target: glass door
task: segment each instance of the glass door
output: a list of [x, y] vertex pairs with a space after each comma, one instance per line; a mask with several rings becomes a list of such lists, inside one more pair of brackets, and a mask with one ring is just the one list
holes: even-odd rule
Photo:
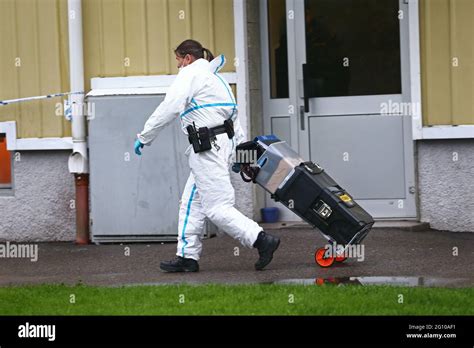
[[[262, 86], [265, 133], [272, 133], [289, 142], [302, 157], [318, 163], [365, 208], [376, 218], [405, 218], [416, 217], [414, 190], [414, 170], [413, 145], [411, 134], [411, 116], [402, 106], [410, 100], [408, 47], [408, 6], [401, 0], [261, 0], [262, 65]], [[287, 220], [297, 219], [292, 213], [282, 208], [283, 218]], [[267, 197], [267, 206], [273, 206], [271, 199]]]

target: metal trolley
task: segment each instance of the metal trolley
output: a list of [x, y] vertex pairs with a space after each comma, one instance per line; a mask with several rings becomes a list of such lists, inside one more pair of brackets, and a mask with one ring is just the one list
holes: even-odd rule
[[322, 267], [329, 267], [336, 262], [342, 262], [346, 260], [349, 248], [360, 243], [369, 232], [374, 222], [373, 218], [340, 186], [317, 164], [310, 161], [305, 161], [285, 142], [272, 135], [256, 137], [253, 141], [243, 143], [236, 147], [236, 158], [233, 171], [239, 172], [244, 181], [256, 183], [271, 194], [272, 199], [281, 203], [304, 220], [319, 230], [328, 241], [328, 245], [315, 251], [315, 262]]

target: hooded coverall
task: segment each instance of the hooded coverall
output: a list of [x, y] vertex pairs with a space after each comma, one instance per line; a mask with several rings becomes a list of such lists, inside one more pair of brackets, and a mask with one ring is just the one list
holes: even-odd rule
[[235, 196], [230, 179], [230, 166], [235, 146], [246, 140], [237, 116], [237, 105], [229, 84], [217, 73], [225, 65], [225, 57], [221, 55], [210, 62], [201, 58], [181, 69], [168, 91], [164, 100], [150, 116], [138, 138], [143, 144], [148, 145], [155, 139], [159, 130], [176, 118], [180, 119], [184, 133], [187, 134], [186, 127], [194, 122], [197, 128], [219, 126], [227, 119], [232, 119], [234, 123], [235, 136], [230, 140], [226, 134], [216, 135], [216, 146], [205, 152], [195, 153], [190, 144], [186, 152], [191, 170], [180, 201], [178, 235], [177, 255], [198, 261], [202, 251], [202, 240], [206, 217], [210, 219], [217, 227], [242, 243], [245, 247], [252, 247], [263, 228], [234, 208]]

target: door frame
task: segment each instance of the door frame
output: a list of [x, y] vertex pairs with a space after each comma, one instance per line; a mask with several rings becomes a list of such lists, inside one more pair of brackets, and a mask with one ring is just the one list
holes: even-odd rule
[[[286, 117], [290, 116], [290, 145], [305, 158], [309, 156], [309, 147], [308, 130], [309, 124], [308, 115], [301, 119], [299, 112], [302, 101], [298, 93], [302, 84], [302, 69], [301, 64], [290, 64], [297, 61], [297, 56], [302, 54], [296, 44], [296, 40], [290, 38], [297, 38], [297, 29], [293, 15], [302, 15], [298, 12], [298, 3], [305, 0], [286, 0], [286, 12], [288, 63], [289, 99], [270, 99], [270, 72], [268, 22], [267, 0], [260, 0], [260, 22], [262, 66], [262, 96], [263, 124], [265, 133], [271, 132], [271, 119], [268, 115]], [[413, 53], [414, 43], [419, 42], [419, 30], [415, 32], [413, 37], [411, 30], [418, 21], [418, 0], [413, 0], [408, 3], [404, 0], [399, 1], [405, 16], [405, 25], [400, 25], [400, 34], [401, 40], [406, 40], [404, 50], [401, 49], [401, 58], [403, 62], [401, 71], [402, 85], [402, 95], [393, 95], [392, 101], [421, 103], [421, 82], [419, 76], [419, 49]], [[415, 165], [413, 133], [417, 123], [421, 121], [421, 107], [413, 108], [412, 116], [402, 116], [403, 132], [403, 149], [405, 172], [405, 199], [373, 200], [364, 200], [364, 206], [369, 210], [375, 209], [375, 205], [385, 204], [402, 204], [404, 209], [400, 209], [401, 214], [381, 216], [380, 219], [417, 219], [417, 207], [415, 173]], [[306, 123], [304, 134], [300, 131], [302, 121]], [[267, 196], [266, 201], [267, 205], [271, 203]], [[416, 11], [413, 11], [415, 5], [416, 1]], [[287, 113], [281, 112], [288, 109]], [[305, 6], [300, 5], [299, 9]]]

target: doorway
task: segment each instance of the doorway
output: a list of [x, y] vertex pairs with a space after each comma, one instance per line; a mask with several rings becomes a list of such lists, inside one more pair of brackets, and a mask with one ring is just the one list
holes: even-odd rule
[[[264, 133], [272, 133], [286, 141], [303, 157], [319, 164], [371, 214], [378, 219], [416, 218], [414, 162], [410, 105], [408, 6], [404, 0], [260, 0]], [[267, 196], [266, 206], [280, 206], [283, 220], [294, 221], [300, 219], [284, 207], [274, 202]]]

